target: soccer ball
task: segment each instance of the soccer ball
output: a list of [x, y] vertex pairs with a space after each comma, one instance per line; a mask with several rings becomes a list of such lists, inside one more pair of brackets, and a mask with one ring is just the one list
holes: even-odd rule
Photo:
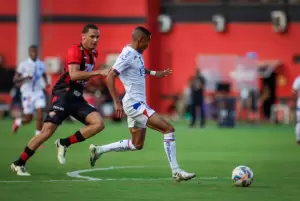
[[239, 166], [235, 168], [232, 173], [232, 180], [235, 186], [238, 186], [247, 187], [251, 185], [253, 181], [254, 176], [253, 172], [249, 167], [245, 166]]

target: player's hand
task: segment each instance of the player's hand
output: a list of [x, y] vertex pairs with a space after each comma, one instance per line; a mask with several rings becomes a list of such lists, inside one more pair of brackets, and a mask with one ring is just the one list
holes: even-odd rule
[[157, 71], [155, 76], [158, 77], [164, 77], [169, 75], [172, 74], [172, 69], [168, 68], [168, 69], [161, 71]]
[[124, 116], [124, 112], [121, 104], [119, 101], [114, 103], [115, 109], [115, 111], [117, 118], [122, 118]]
[[32, 78], [32, 76], [27, 76], [22, 79], [24, 80], [31, 80]]

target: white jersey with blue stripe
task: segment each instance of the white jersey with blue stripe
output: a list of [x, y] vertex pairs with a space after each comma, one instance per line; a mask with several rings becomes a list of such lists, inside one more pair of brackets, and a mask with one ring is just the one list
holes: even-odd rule
[[28, 58], [28, 59], [20, 63], [20, 64], [17, 69], [17, 72], [21, 74], [21, 77], [25, 77], [24, 78], [29, 76], [33, 78], [29, 80], [25, 80], [22, 84], [21, 88], [21, 92], [24, 94], [28, 93], [35, 92], [43, 90], [44, 86], [43, 79], [43, 75], [45, 72], [45, 64], [41, 61], [38, 59], [35, 61], [31, 60], [33, 59]]
[[143, 56], [130, 46], [130, 45], [126, 45], [123, 49], [121, 53], [117, 59], [113, 67], [114, 72], [118, 75], [121, 81], [125, 88], [126, 93], [123, 99], [123, 105], [126, 106], [132, 105], [138, 102], [142, 102], [146, 103], [146, 96], [145, 77], [145, 73]]

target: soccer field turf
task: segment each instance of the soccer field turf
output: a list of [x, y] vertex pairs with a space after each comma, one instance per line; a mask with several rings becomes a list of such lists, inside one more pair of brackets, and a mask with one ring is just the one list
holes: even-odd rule
[[[213, 123], [204, 129], [196, 128], [192, 129], [181, 123], [174, 123], [176, 130], [177, 156], [182, 169], [197, 173], [197, 177], [192, 181], [178, 183], [172, 180], [168, 162], [163, 147], [163, 137], [157, 132], [148, 130], [144, 150], [140, 151], [121, 153], [114, 152], [103, 156], [96, 164], [95, 170], [90, 172], [88, 147], [90, 143], [103, 144], [129, 138], [129, 133], [125, 124], [112, 124], [107, 121], [105, 130], [100, 134], [84, 142], [70, 147], [67, 153], [67, 165], [58, 164], [54, 142], [57, 138], [68, 136], [78, 129], [82, 125], [67, 123], [62, 125], [50, 140], [45, 143], [45, 148], [38, 150], [34, 157], [29, 160], [27, 167], [32, 176], [26, 178], [17, 176], [10, 171], [10, 163], [17, 158], [34, 132], [34, 124], [21, 128], [16, 136], [11, 133], [11, 121], [0, 121], [1, 136], [0, 145], [1, 158], [0, 163], [0, 201], [50, 201], [57, 200], [84, 201], [98, 201], [125, 200], [136, 201], [145, 200], [184, 201], [194, 200], [209, 201], [242, 201], [252, 200], [261, 201], [269, 200], [276, 201], [293, 201], [300, 200], [300, 147], [295, 144], [294, 126], [274, 125], [255, 126], [247, 125], [239, 126], [234, 129], [219, 129]], [[239, 165], [248, 165], [254, 172], [255, 178], [253, 184], [249, 188], [234, 187], [230, 178], [232, 170]], [[68, 176], [67, 172], [74, 176], [80, 175], [84, 178], [75, 178]], [[82, 173], [74, 172], [79, 170], [88, 170]]]

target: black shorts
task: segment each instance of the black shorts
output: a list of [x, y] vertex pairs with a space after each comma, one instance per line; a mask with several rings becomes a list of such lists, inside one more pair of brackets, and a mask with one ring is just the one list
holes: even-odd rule
[[66, 91], [54, 93], [53, 94], [52, 104], [48, 112], [44, 122], [50, 122], [54, 124], [59, 125], [69, 116], [73, 117], [84, 124], [87, 124], [85, 120], [88, 115], [93, 112], [97, 111], [95, 108], [88, 104], [81, 94], [76, 91], [75, 92], [70, 90], [71, 91], [66, 92]]

